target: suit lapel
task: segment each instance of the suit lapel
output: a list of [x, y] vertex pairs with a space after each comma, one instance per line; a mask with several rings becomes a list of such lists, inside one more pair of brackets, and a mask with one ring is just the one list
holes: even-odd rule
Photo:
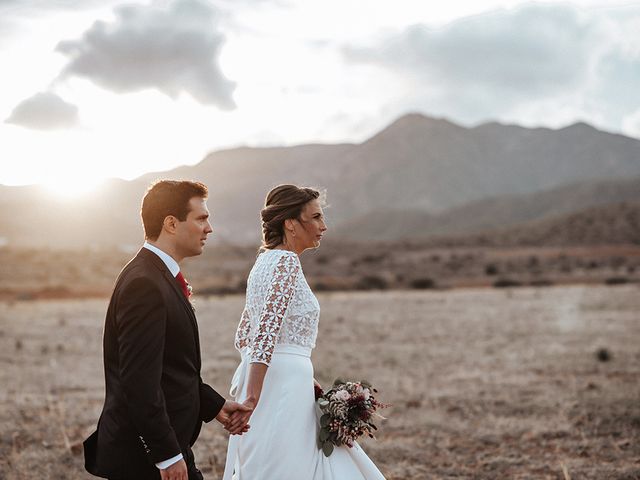
[[185, 296], [178, 283], [160, 257], [159, 257], [153, 252], [143, 247], [138, 254], [152, 262], [155, 267], [158, 268], [165, 279], [167, 281], [182, 304], [189, 318], [193, 331], [197, 357], [198, 367], [199, 369], [201, 365], [201, 357], [198, 326], [193, 307], [190, 302]]
[[182, 304], [189, 317], [194, 333], [194, 340], [195, 340], [198, 363], [199, 367], [201, 363], [201, 357], [199, 339], [199, 332], [193, 307], [189, 300], [186, 298], [178, 283], [165, 266], [165, 270], [164, 275], [167, 281], [171, 284], [175, 294], [179, 297]]

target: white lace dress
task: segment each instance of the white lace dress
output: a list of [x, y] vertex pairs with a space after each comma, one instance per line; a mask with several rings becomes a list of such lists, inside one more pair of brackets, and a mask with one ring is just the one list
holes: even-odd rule
[[320, 307], [305, 279], [297, 254], [284, 250], [268, 250], [259, 255], [249, 275], [247, 286], [246, 303], [236, 334], [235, 345], [241, 354], [241, 362], [232, 380], [231, 395], [241, 403], [246, 397], [249, 364], [257, 362], [268, 366], [259, 402], [250, 420], [251, 428], [244, 436], [230, 436], [224, 480], [350, 480], [384, 480], [383, 476], [357, 443], [352, 448], [339, 447], [328, 458], [318, 449], [316, 441], [319, 426], [315, 403], [313, 381], [313, 368], [310, 358], [317, 336]]

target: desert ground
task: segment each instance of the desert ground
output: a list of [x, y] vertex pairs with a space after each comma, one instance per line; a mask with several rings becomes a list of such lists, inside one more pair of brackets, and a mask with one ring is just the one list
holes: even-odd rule
[[[322, 307], [321, 326], [313, 359], [318, 380], [328, 386], [336, 376], [372, 381], [380, 390], [379, 399], [394, 404], [384, 412], [377, 440], [362, 441], [364, 447], [389, 480], [412, 479], [640, 479], [640, 285], [628, 284], [615, 286], [589, 285], [507, 288], [472, 288], [361, 292], [323, 292], [318, 295]], [[103, 401], [101, 330], [107, 302], [106, 298], [59, 300], [6, 300], [0, 306], [0, 479], [89, 479], [82, 466], [80, 441], [94, 429]], [[194, 296], [200, 325], [204, 379], [220, 391], [226, 391], [239, 357], [231, 345], [244, 300], [241, 295]], [[206, 479], [221, 477], [226, 445], [226, 433], [214, 422], [205, 426], [194, 450]]]

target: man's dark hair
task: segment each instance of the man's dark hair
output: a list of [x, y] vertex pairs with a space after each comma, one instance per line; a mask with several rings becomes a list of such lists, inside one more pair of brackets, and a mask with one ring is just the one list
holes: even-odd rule
[[168, 216], [174, 216], [180, 221], [184, 221], [190, 210], [189, 202], [193, 197], [208, 198], [208, 188], [200, 182], [186, 181], [160, 180], [155, 182], [148, 188], [142, 200], [141, 215], [146, 239], [156, 240], [160, 234], [164, 220]]

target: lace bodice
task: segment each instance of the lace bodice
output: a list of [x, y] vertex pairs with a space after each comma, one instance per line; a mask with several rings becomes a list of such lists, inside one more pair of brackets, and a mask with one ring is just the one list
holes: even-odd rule
[[315, 348], [320, 310], [319, 304], [306, 281], [297, 255], [290, 251], [274, 249], [265, 251], [259, 255], [249, 275], [247, 283], [246, 304], [236, 332], [235, 348], [250, 355], [250, 362], [270, 365], [275, 345], [280, 344], [291, 344], [311, 348]]

